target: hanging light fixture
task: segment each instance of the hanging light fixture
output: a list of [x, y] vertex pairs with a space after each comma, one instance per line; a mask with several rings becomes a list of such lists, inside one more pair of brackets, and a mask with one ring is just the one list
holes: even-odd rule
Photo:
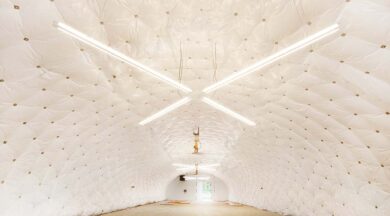
[[102, 52], [107, 54], [116, 59], [122, 61], [127, 64], [135, 68], [168, 84], [186, 93], [188, 93], [192, 91], [190, 88], [174, 80], [143, 64], [116, 50], [89, 36], [83, 33], [64, 23], [60, 22], [55, 22], [54, 25], [57, 29], [66, 34]]
[[256, 123], [241, 115], [226, 107], [206, 97], [203, 97], [202, 100], [205, 103], [235, 118], [251, 126], [255, 126], [256, 124]]
[[152, 121], [174, 110], [186, 104], [191, 101], [191, 98], [187, 97], [184, 98], [167, 107], [152, 115], [148, 117], [140, 122], [139, 123], [140, 125], [144, 125], [151, 122]]
[[213, 84], [203, 89], [203, 93], [208, 93], [212, 92], [237, 80], [254, 72], [283, 58], [304, 48], [314, 43], [335, 33], [339, 30], [339, 24], [334, 24], [327, 27], [322, 30], [307, 37], [279, 51], [263, 59], [258, 62], [243, 69], [225, 78], [220, 81]]

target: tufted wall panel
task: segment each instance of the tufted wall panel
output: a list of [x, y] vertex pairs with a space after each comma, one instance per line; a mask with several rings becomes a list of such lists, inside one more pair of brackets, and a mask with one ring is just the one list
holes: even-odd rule
[[[285, 214], [305, 216], [387, 216], [390, 212], [390, 75], [390, 2], [386, 0], [337, 0], [207, 1], [57, 0], [20, 1], [0, 0], [0, 215], [90, 215], [164, 199], [166, 186], [177, 174], [170, 164], [175, 162], [190, 163], [195, 161], [222, 164], [215, 174], [228, 183], [231, 200]], [[145, 126], [137, 125], [142, 119], [178, 100], [185, 95], [165, 84], [59, 32], [52, 24], [57, 21], [64, 22], [172, 78], [190, 86], [197, 95], [205, 87], [333, 23], [339, 23], [341, 31], [330, 37], [211, 94], [212, 98], [255, 121], [257, 127], [249, 127], [195, 99], [189, 104]], [[192, 129], [200, 125], [203, 156], [192, 156]]]

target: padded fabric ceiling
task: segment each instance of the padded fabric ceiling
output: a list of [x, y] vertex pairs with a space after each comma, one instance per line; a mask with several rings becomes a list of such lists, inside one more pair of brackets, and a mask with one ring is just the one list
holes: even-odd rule
[[[170, 164], [174, 162], [218, 162], [222, 165], [215, 174], [225, 180], [230, 189], [230, 200], [286, 214], [305, 216], [388, 216], [390, 212], [390, 50], [390, 0], [330, 0], [214, 1], [52, 0], [22, 1], [0, 0], [0, 216], [48, 215], [90, 215], [164, 199], [166, 185], [178, 174]], [[336, 34], [306, 49], [215, 92], [210, 97], [255, 121], [257, 127], [248, 127], [196, 100], [164, 117], [144, 126], [138, 126], [139, 121], [184, 96], [178, 91], [63, 34], [53, 27], [54, 21], [61, 21], [125, 53], [135, 59], [189, 86], [196, 92], [238, 70], [331, 24], [338, 23], [342, 29]], [[191, 155], [193, 140], [192, 129], [200, 125], [203, 156], [196, 158]]]

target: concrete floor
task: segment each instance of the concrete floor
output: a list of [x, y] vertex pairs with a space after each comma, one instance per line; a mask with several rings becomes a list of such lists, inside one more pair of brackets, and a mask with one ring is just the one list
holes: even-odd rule
[[241, 206], [217, 203], [213, 204], [185, 204], [165, 205], [161, 203], [157, 203], [153, 204], [147, 205], [127, 209], [115, 212], [101, 215], [104, 216], [281, 216], [278, 214], [269, 212], [257, 209], [252, 207], [240, 205]]

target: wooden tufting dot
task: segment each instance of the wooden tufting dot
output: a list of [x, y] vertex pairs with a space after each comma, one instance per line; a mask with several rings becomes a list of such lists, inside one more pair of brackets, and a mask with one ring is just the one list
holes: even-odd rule
[[19, 10], [20, 8], [20, 6], [16, 5], [14, 5], [14, 9]]
[[29, 38], [25, 37], [22, 39], [25, 41], [29, 41]]
[[4, 79], [0, 79], [0, 82], [4, 82]]
[[383, 48], [386, 48], [386, 45], [382, 45], [379, 47]]

